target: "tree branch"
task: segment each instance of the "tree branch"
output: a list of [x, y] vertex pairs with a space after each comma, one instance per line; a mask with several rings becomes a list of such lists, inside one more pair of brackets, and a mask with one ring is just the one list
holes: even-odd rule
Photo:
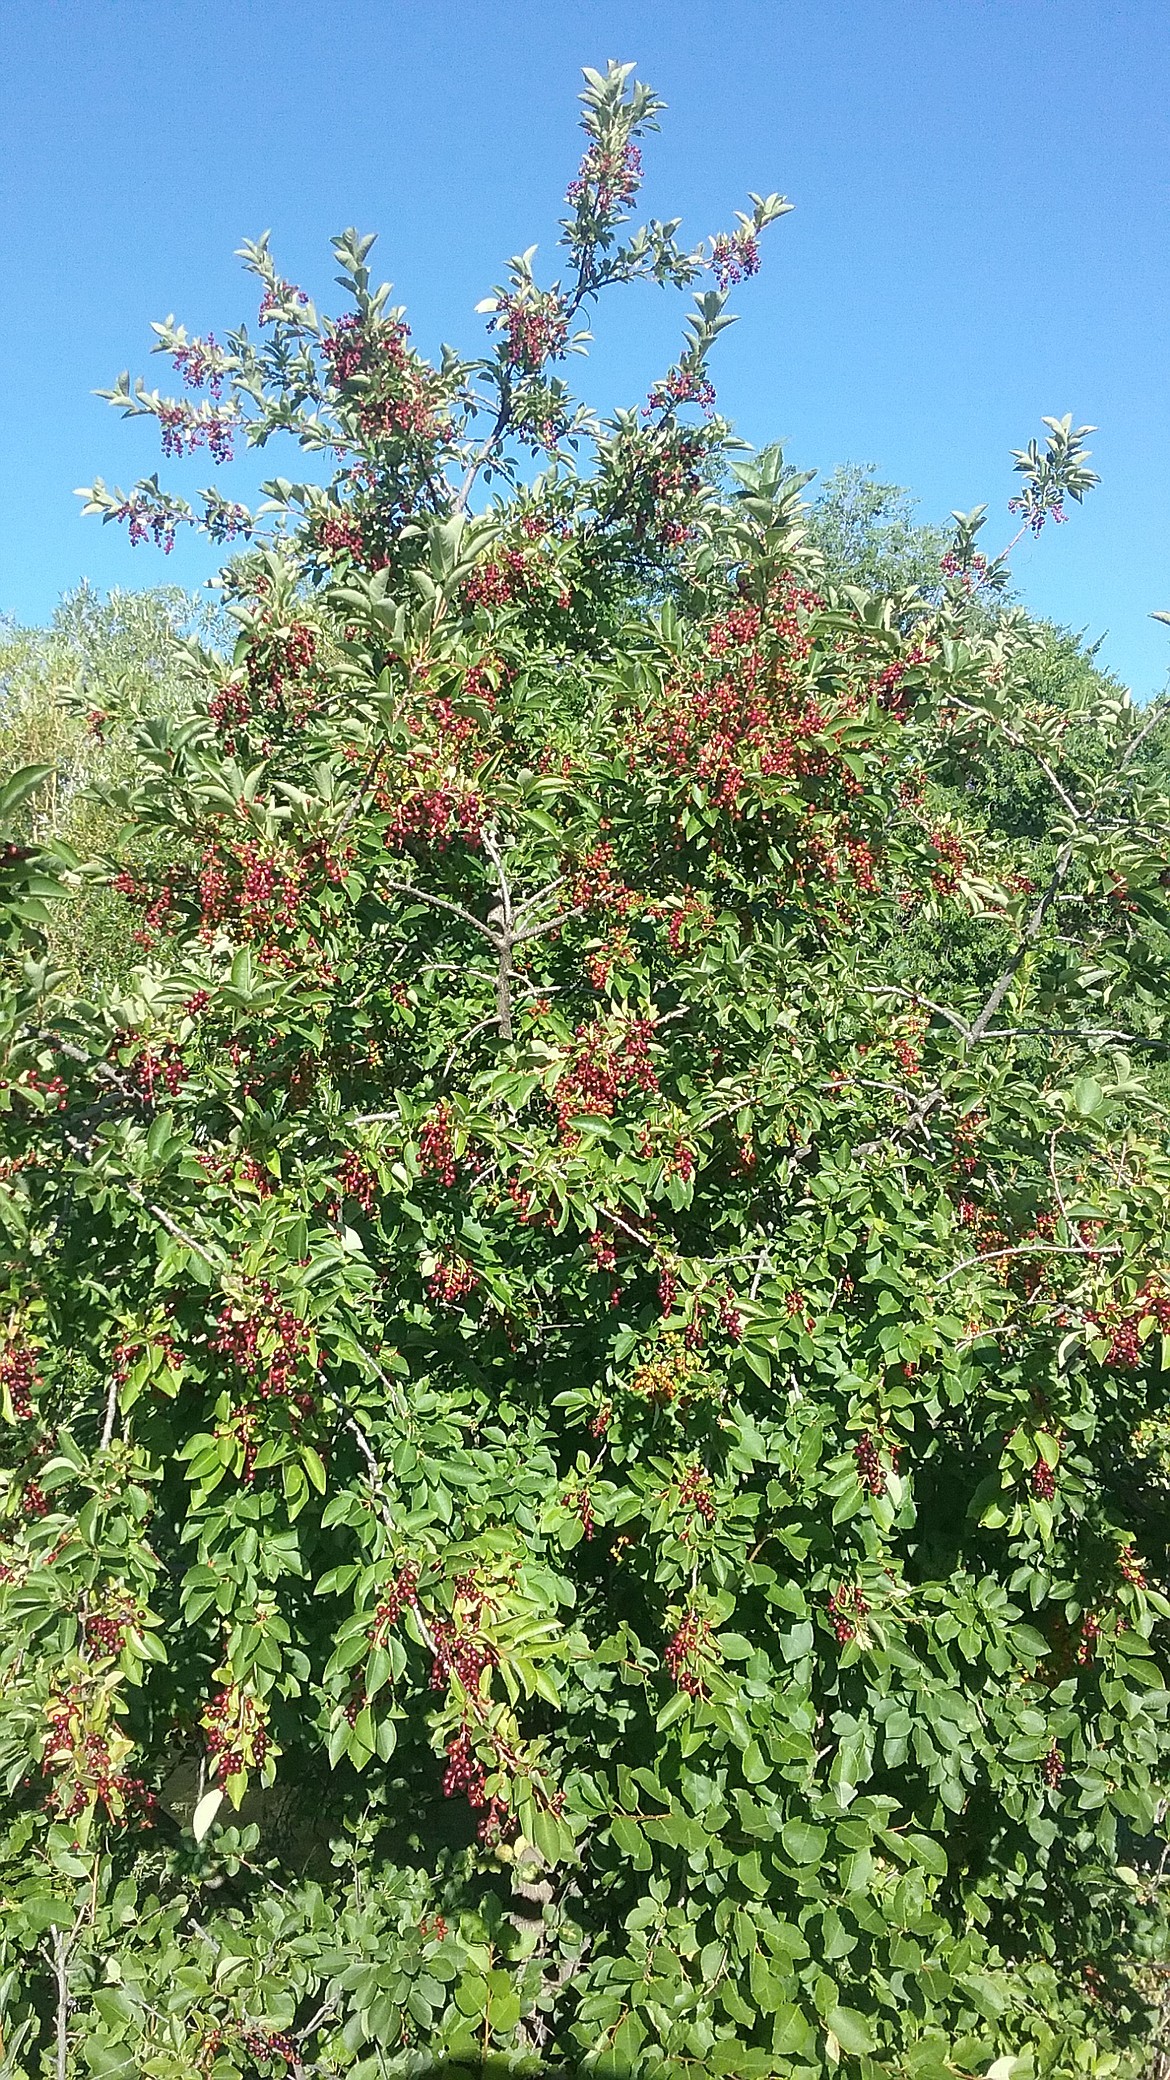
[[969, 1038], [973, 1042], [981, 1040], [1004, 999], [1030, 947], [1038, 936], [1048, 910], [1067, 873], [1072, 857], [1072, 845], [1066, 844], [1059, 855], [1053, 874], [1025, 926], [1019, 947], [995, 984], [981, 1010], [971, 1025]]

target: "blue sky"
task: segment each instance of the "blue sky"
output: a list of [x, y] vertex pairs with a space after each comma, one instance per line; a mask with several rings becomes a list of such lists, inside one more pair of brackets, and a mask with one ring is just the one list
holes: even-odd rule
[[[753, 445], [782, 437], [802, 468], [861, 460], [915, 492], [923, 519], [987, 501], [992, 548], [1009, 538], [1010, 450], [1065, 410], [1100, 427], [1091, 444], [1104, 482], [1070, 524], [1017, 551], [1016, 576], [1031, 608], [1105, 639], [1101, 655], [1143, 698], [1165, 683], [1170, 639], [1148, 614], [1170, 604], [1170, 399], [1166, 380], [1170, 276], [1170, 20], [1164, 0], [653, 0], [647, 5], [560, 0], [0, 0], [0, 612], [41, 621], [70, 584], [198, 583], [215, 569], [210, 549], [130, 550], [120, 531], [80, 519], [72, 489], [97, 475], [126, 484], [158, 462], [149, 428], [121, 422], [91, 394], [129, 364], [161, 382], [166, 366], [148, 356], [150, 319], [173, 312], [193, 330], [225, 332], [256, 301], [232, 254], [242, 238], [269, 227], [281, 266], [329, 307], [329, 234], [351, 223], [381, 233], [375, 257], [426, 349], [480, 337], [473, 309], [512, 252], [536, 242], [550, 271], [559, 201], [578, 157], [575, 98], [580, 65], [632, 58], [671, 105], [648, 155], [647, 208], [682, 218], [691, 239], [721, 227], [751, 189], [784, 191], [798, 207], [768, 234], [764, 274], [736, 293], [743, 320], [716, 350], [721, 404]], [[585, 392], [599, 406], [635, 401], [673, 356], [683, 300], [650, 290], [602, 307]], [[179, 488], [207, 480], [206, 460], [172, 476]], [[291, 472], [294, 454], [267, 451], [265, 470]]]

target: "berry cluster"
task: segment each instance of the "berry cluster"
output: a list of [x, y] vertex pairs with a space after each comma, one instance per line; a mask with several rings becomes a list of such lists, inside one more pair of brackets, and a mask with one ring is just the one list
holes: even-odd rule
[[35, 1066], [28, 1069], [21, 1080], [23, 1087], [26, 1091], [37, 1093], [51, 1103], [55, 1100], [57, 1111], [65, 1111], [68, 1101], [68, 1087], [62, 1074], [55, 1074], [46, 1080]]
[[[566, 883], [565, 900], [569, 909], [599, 911], [624, 920], [639, 903], [638, 895], [614, 872], [614, 845], [607, 839], [576, 857], [564, 856], [561, 864]], [[548, 769], [542, 756], [542, 770]]]
[[1147, 1585], [1147, 1577], [1132, 1545], [1124, 1545], [1118, 1554], [1118, 1567], [1124, 1582], [1137, 1589], [1144, 1589]]
[[296, 1371], [311, 1347], [311, 1335], [307, 1323], [283, 1303], [270, 1281], [260, 1280], [255, 1287], [253, 1305], [248, 1308], [226, 1301], [218, 1317], [217, 1330], [211, 1346], [256, 1385], [261, 1401], [290, 1396]]
[[230, 462], [233, 454], [233, 438], [239, 415], [234, 410], [216, 410], [206, 406], [196, 407], [182, 400], [160, 402], [157, 413], [162, 435], [162, 452], [170, 459], [192, 454], [205, 445], [216, 464]]
[[672, 1333], [661, 1338], [653, 1355], [640, 1364], [630, 1382], [630, 1391], [643, 1397], [654, 1405], [667, 1406], [686, 1395], [695, 1382], [698, 1367], [693, 1348], [684, 1338]]
[[761, 266], [758, 239], [751, 227], [746, 225], [731, 233], [719, 233], [712, 240], [711, 268], [715, 275], [721, 293], [726, 294], [729, 288], [756, 274]]
[[929, 834], [929, 841], [940, 863], [931, 873], [931, 883], [939, 893], [948, 894], [955, 893], [960, 875], [967, 865], [967, 856], [961, 841], [953, 834], [941, 831], [934, 831]]
[[[700, 785], [713, 803], [735, 814], [751, 773], [765, 779], [815, 777], [822, 780], [835, 769], [839, 788], [849, 776], [842, 760], [824, 743], [825, 714], [805, 690], [797, 669], [812, 648], [806, 613], [819, 603], [818, 596], [788, 580], [781, 581], [768, 605], [766, 629], [757, 607], [744, 606], [716, 619], [708, 633], [709, 659], [699, 671], [672, 678], [636, 721], [629, 758], [631, 770], [644, 763]], [[748, 640], [758, 621], [759, 639]]]
[[346, 1151], [337, 1178], [339, 1196], [355, 1199], [365, 1214], [369, 1215], [372, 1211], [378, 1194], [379, 1184], [377, 1173], [361, 1155], [354, 1151]]
[[387, 1594], [377, 1607], [371, 1635], [371, 1645], [381, 1647], [405, 1607], [414, 1607], [417, 1603], [418, 1569], [413, 1563], [407, 1563], [399, 1571]]
[[13, 1337], [0, 1352], [0, 1387], [6, 1396], [13, 1420], [18, 1422], [31, 1420], [34, 1412], [32, 1394], [40, 1380], [31, 1346], [21, 1338]]
[[714, 913], [706, 898], [693, 895], [688, 891], [679, 907], [670, 913], [667, 924], [667, 944], [672, 955], [679, 957], [684, 949], [684, 942], [689, 945], [697, 938], [706, 935], [714, 926]]
[[567, 201], [576, 208], [606, 219], [616, 210], [633, 199], [642, 180], [642, 162], [640, 148], [630, 141], [619, 148], [603, 145], [600, 140], [593, 140], [583, 156], [577, 174], [569, 184], [566, 194]]
[[878, 890], [877, 870], [877, 857], [867, 842], [853, 837], [845, 837], [845, 848], [854, 879], [860, 892], [871, 894]]
[[[1136, 1370], [1142, 1363], [1145, 1345], [1142, 1325], [1152, 1320], [1164, 1335], [1170, 1332], [1170, 1294], [1159, 1274], [1152, 1274], [1138, 1291], [1130, 1311], [1119, 1319], [1104, 1317], [1098, 1312], [1089, 1317], [1110, 1341], [1104, 1362], [1119, 1369]], [[1087, 1244], [1096, 1240], [1096, 1232], [1087, 1233], [1088, 1224], [1081, 1223], [1081, 1240]]]
[[664, 1657], [667, 1671], [679, 1690], [696, 1699], [707, 1694], [701, 1671], [702, 1652], [709, 1644], [712, 1626], [693, 1611], [687, 1611], [667, 1645]]
[[365, 539], [360, 525], [355, 518], [330, 514], [316, 524], [316, 539], [319, 547], [331, 556], [349, 555], [354, 561], [360, 561], [365, 551]]
[[262, 1768], [269, 1751], [269, 1739], [262, 1705], [249, 1693], [234, 1683], [220, 1690], [204, 1709], [199, 1720], [205, 1732], [211, 1774], [225, 1783], [248, 1768]]
[[563, 1506], [576, 1511], [586, 1541], [591, 1541], [595, 1533], [596, 1522], [592, 1499], [587, 1488], [583, 1486], [575, 1491], [571, 1490], [565, 1493], [562, 1499]]
[[646, 417], [657, 411], [671, 411], [683, 405], [695, 404], [708, 412], [714, 407], [716, 395], [714, 386], [695, 369], [676, 366], [650, 390], [643, 412]]
[[224, 369], [224, 357], [213, 334], [209, 333], [205, 339], [196, 338], [176, 350], [172, 356], [172, 367], [190, 389], [206, 388], [217, 400], [222, 392]]
[[88, 1612], [84, 1619], [85, 1644], [95, 1658], [115, 1658], [121, 1653], [127, 1630], [141, 1623], [141, 1612], [134, 1598], [125, 1591], [113, 1594], [104, 1609]]
[[1050, 1789], [1059, 1788], [1065, 1774], [1066, 1764], [1055, 1741], [1042, 1760], [1040, 1767], [1043, 1782]]
[[170, 554], [174, 546], [178, 516], [163, 502], [152, 500], [143, 492], [125, 500], [115, 508], [111, 516], [115, 520], [128, 522], [129, 544], [136, 547], [150, 539], [165, 554]]
[[455, 1256], [441, 1257], [425, 1281], [427, 1296], [433, 1305], [453, 1306], [468, 1296], [479, 1285], [477, 1274], [465, 1259]]
[[[883, 1496], [887, 1493], [887, 1471], [882, 1461], [878, 1444], [868, 1429], [861, 1434], [853, 1448], [859, 1481], [869, 1495], [876, 1498]], [[897, 1448], [888, 1448], [891, 1464], [896, 1472]]]
[[664, 1175], [667, 1180], [677, 1177], [683, 1183], [690, 1183], [695, 1175], [696, 1159], [694, 1149], [680, 1137], [676, 1142], [664, 1165]]
[[709, 1478], [701, 1467], [697, 1465], [688, 1469], [679, 1485], [678, 1506], [681, 1511], [696, 1513], [707, 1529], [712, 1529], [716, 1520], [716, 1512]]
[[1050, 1502], [1054, 1499], [1057, 1487], [1057, 1475], [1055, 1466], [1050, 1466], [1043, 1457], [1038, 1457], [1030, 1471], [1029, 1484], [1032, 1495], [1039, 1500]]
[[137, 1814], [142, 1825], [148, 1825], [158, 1802], [141, 1779], [131, 1776], [121, 1766], [131, 1751], [131, 1744], [116, 1726], [105, 1732], [89, 1718], [94, 1705], [77, 1684], [51, 1695], [45, 1706], [46, 1733], [41, 1760], [42, 1769], [54, 1777], [47, 1801], [48, 1810], [63, 1820], [72, 1820], [99, 1803], [113, 1820], [123, 1820], [131, 1811]]
[[893, 1052], [901, 1070], [907, 1076], [917, 1075], [921, 1068], [921, 1056], [913, 1041], [905, 1037], [896, 1037], [893, 1042]]
[[417, 788], [392, 801], [384, 791], [378, 796], [378, 806], [390, 814], [383, 841], [387, 850], [400, 851], [414, 841], [442, 852], [456, 839], [477, 850], [482, 844], [486, 804], [478, 791], [446, 783]]
[[249, 2029], [242, 2034], [240, 2041], [244, 2050], [250, 2058], [260, 2061], [282, 2060], [292, 2066], [298, 2056], [293, 2038], [283, 2031], [269, 2032], [257, 2029]]
[[808, 1308], [804, 1294], [798, 1289], [790, 1289], [786, 1295], [785, 1303], [788, 1314], [797, 1321], [803, 1330], [811, 1336], [816, 1326], [815, 1319]]
[[308, 306], [309, 296], [297, 286], [283, 279], [277, 279], [267, 286], [258, 309], [258, 324], [262, 326], [281, 316], [287, 309]]
[[352, 312], [333, 323], [320, 349], [334, 384], [340, 387], [361, 379], [356, 415], [362, 435], [368, 441], [397, 439], [432, 440], [440, 431], [438, 400], [432, 393], [433, 380], [409, 348], [410, 328], [400, 319], [372, 321]]
[[1101, 1624], [1093, 1613], [1089, 1612], [1084, 1615], [1081, 1622], [1081, 1634], [1076, 1655], [1077, 1665], [1086, 1666], [1092, 1661], [1097, 1642], [1101, 1635]]
[[453, 1674], [470, 1694], [478, 1695], [484, 1670], [496, 1665], [498, 1657], [493, 1646], [473, 1628], [459, 1631], [454, 1624], [444, 1620], [436, 1620], [432, 1627], [434, 1650], [429, 1686], [436, 1691], [445, 1690]]
[[617, 1263], [615, 1242], [611, 1231], [600, 1226], [589, 1233], [588, 1241], [595, 1269], [599, 1272], [609, 1272], [615, 1270]]
[[487, 1802], [486, 1777], [484, 1770], [476, 1755], [469, 1730], [465, 1725], [461, 1732], [450, 1741], [446, 1751], [448, 1760], [442, 1781], [443, 1795], [448, 1798], [464, 1795], [473, 1808], [484, 1807]]
[[738, 1343], [742, 1337], [743, 1319], [741, 1313], [734, 1303], [734, 1297], [730, 1288], [726, 1288], [719, 1298], [717, 1308], [719, 1327], [732, 1343]]
[[133, 1058], [131, 1066], [142, 1097], [151, 1106], [156, 1102], [161, 1088], [167, 1096], [173, 1097], [179, 1094], [186, 1079], [187, 1069], [181, 1049], [174, 1043], [168, 1043], [160, 1053], [148, 1046], [143, 1047]]
[[566, 1059], [553, 1094], [561, 1140], [571, 1148], [578, 1138], [570, 1124], [573, 1118], [582, 1114], [611, 1119], [623, 1097], [633, 1089], [649, 1095], [658, 1091], [658, 1082], [648, 1052], [654, 1022], [649, 1018], [636, 1018], [615, 1029], [600, 1021], [577, 1026], [572, 1050]]
[[568, 337], [568, 316], [556, 292], [530, 291], [526, 294], [506, 296], [499, 299], [490, 329], [507, 335], [506, 358], [512, 366], [528, 374], [536, 374], [546, 362], [563, 355]]
[[867, 1614], [869, 1606], [860, 1589], [854, 1585], [839, 1585], [831, 1592], [828, 1602], [828, 1608], [837, 1642], [843, 1646], [856, 1638], [857, 1622]]
[[429, 1113], [423, 1123], [419, 1138], [418, 1165], [421, 1174], [435, 1177], [445, 1189], [452, 1189], [457, 1182], [458, 1162], [455, 1146], [455, 1114], [448, 1100], [444, 1099]]

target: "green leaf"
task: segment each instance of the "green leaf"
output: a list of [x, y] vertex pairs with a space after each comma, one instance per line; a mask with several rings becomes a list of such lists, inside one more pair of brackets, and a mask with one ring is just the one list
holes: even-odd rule
[[832, 2008], [824, 2018], [826, 2029], [832, 2032], [844, 2052], [853, 2055], [862, 2055], [873, 2051], [876, 2047], [876, 2036], [871, 2022], [863, 2015], [853, 2008], [837, 2005]]

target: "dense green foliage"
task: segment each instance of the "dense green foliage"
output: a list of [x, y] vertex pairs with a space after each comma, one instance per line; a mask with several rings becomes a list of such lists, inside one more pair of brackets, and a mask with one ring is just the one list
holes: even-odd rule
[[[587, 151], [566, 214], [567, 280], [541, 291], [522, 260], [489, 304], [490, 353], [423, 362], [351, 232], [335, 243], [349, 307], [329, 320], [253, 246], [261, 328], [217, 344], [159, 328], [198, 405], [120, 382], [114, 401], [159, 418], [167, 450], [288, 434], [338, 462], [329, 487], [272, 482], [273, 531], [210, 492], [201, 519], [242, 544], [223, 581], [235, 652], [188, 648], [192, 685], [155, 713], [110, 700], [126, 764], [96, 776], [105, 864], [37, 828], [48, 759], [0, 794], [7, 963], [0, 1000], [2, 1303], [0, 2030], [9, 2075], [382, 2074], [446, 2067], [800, 2076], [1113, 2075], [1134, 2066], [1165, 1933], [1148, 1851], [1167, 1783], [1165, 1517], [1152, 1506], [1165, 1411], [1170, 1160], [1152, 1084], [1170, 805], [1143, 762], [1142, 718], [1092, 674], [1043, 700], [1028, 691], [1062, 646], [1000, 609], [968, 515], [926, 602], [831, 582], [778, 453], [731, 467], [706, 361], [778, 197], [691, 254], [668, 225], [625, 229], [657, 103], [620, 68], [586, 78]], [[586, 306], [613, 282], [689, 283], [711, 268], [679, 359], [641, 408], [593, 425], [555, 374]], [[78, 980], [50, 951], [100, 869], [139, 965]], [[1048, 443], [1018, 456], [1024, 520], [1037, 526], [1092, 483], [1072, 422], [1051, 422]], [[158, 537], [195, 515], [153, 482], [90, 503]]]
[[[143, 720], [174, 718], [191, 706], [191, 687], [183, 641], [197, 634], [208, 640], [228, 636], [213, 609], [170, 586], [139, 594], [116, 592], [103, 601], [84, 583], [61, 602], [47, 630], [0, 623], [0, 774], [45, 765], [48, 775], [16, 811], [14, 826], [22, 840], [61, 838], [83, 856], [97, 856], [118, 842], [123, 817], [103, 796], [103, 790], [127, 779], [134, 768], [134, 733]], [[70, 904], [58, 906], [50, 928], [51, 959], [80, 985], [127, 977], [139, 952], [125, 934], [125, 909], [102, 876], [93, 876]]]

